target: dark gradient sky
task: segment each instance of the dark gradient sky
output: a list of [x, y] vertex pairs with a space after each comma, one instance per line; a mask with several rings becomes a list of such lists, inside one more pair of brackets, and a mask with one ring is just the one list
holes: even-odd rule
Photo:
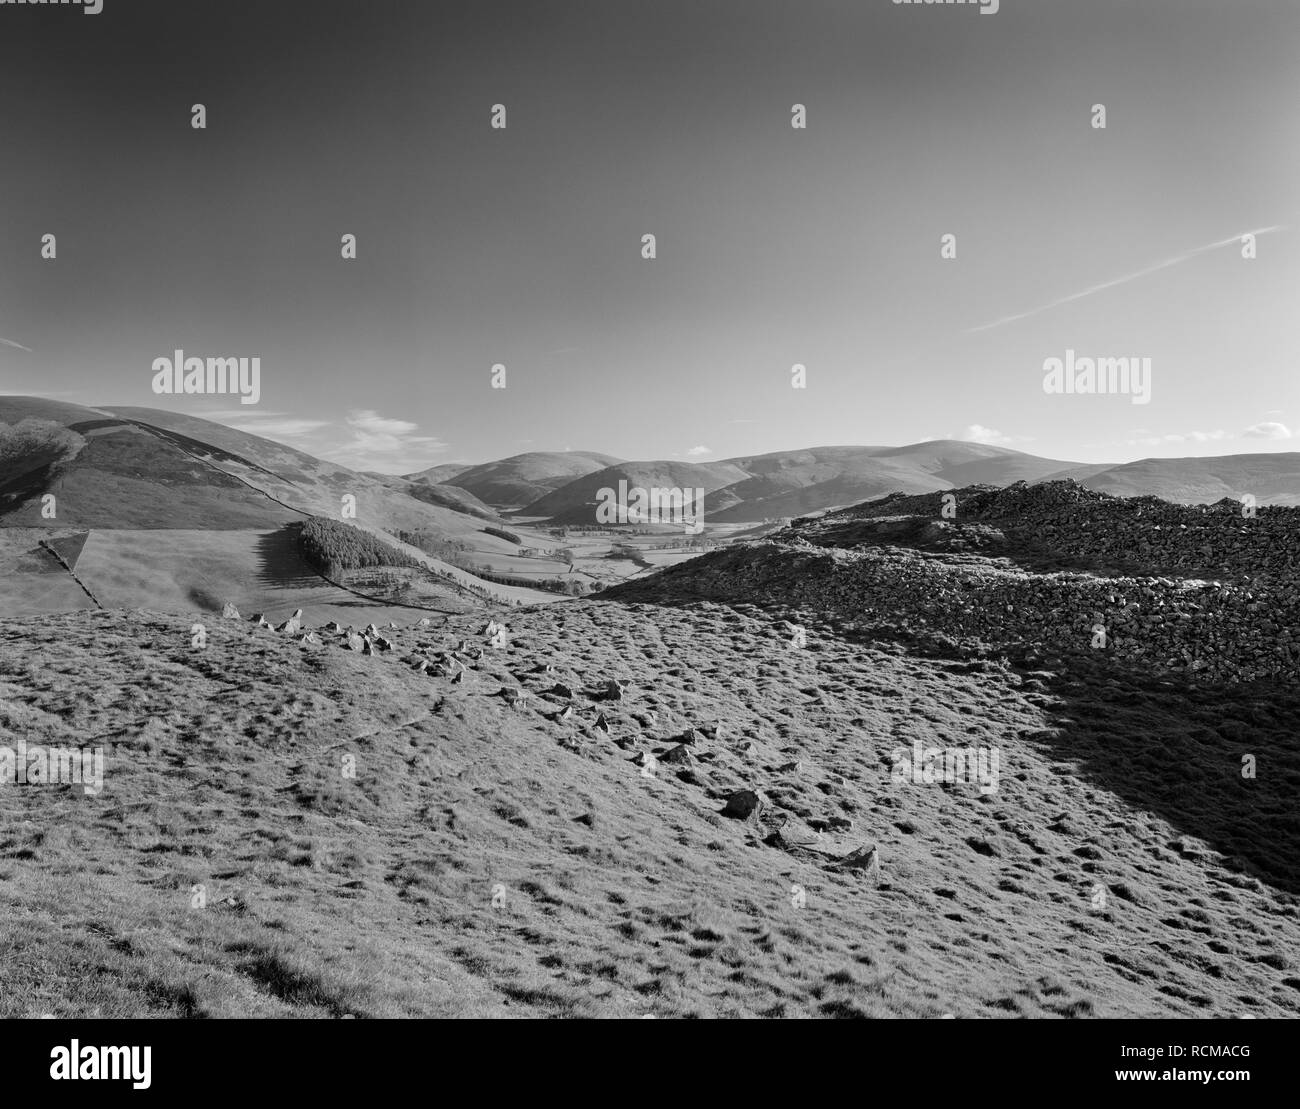
[[[105, 0], [104, 13], [0, 6], [0, 336], [32, 351], [0, 345], [0, 392], [40, 393], [82, 403], [151, 405], [216, 417], [358, 467], [398, 471], [539, 449], [589, 449], [630, 457], [714, 458], [815, 445], [967, 437], [1081, 462], [1293, 448], [1299, 425], [1300, 6], [1291, 0], [1004, 0], [996, 16], [971, 7], [899, 7], [886, 0], [581, 0], [480, 3]], [[189, 354], [261, 356], [262, 403], [152, 394], [150, 363], [180, 346]], [[1153, 359], [1152, 399], [1043, 395], [1042, 362], [1067, 350]], [[1175, 258], [1178, 263], [995, 328], [972, 330]], [[1252, 263], [1234, 246], [1189, 253], [1248, 230], [1270, 226]], [[359, 236], [359, 260], [340, 260], [339, 237]], [[58, 235], [58, 261], [39, 259], [42, 234]], [[958, 235], [958, 260], [940, 260], [939, 237]], [[790, 129], [792, 103], [808, 105], [809, 129]], [[209, 129], [191, 130], [190, 105], [207, 105]], [[659, 258], [640, 258], [640, 235], [657, 234]], [[808, 365], [808, 389], [789, 388], [794, 362]], [[489, 388], [494, 362], [508, 366], [509, 388]], [[1090, 128], [1090, 107], [1107, 104], [1108, 130]], [[488, 127], [495, 102], [510, 113], [505, 132]]]

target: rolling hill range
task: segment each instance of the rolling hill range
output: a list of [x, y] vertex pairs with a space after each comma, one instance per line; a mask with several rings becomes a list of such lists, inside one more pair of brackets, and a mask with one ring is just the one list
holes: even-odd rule
[[518, 509], [542, 498], [552, 491], [582, 476], [619, 462], [612, 456], [588, 452], [531, 452], [467, 468], [447, 479], [439, 479], [435, 476], [445, 467], [439, 467], [406, 476], [410, 481], [449, 485], [472, 493], [479, 501], [500, 508]]
[[[591, 525], [602, 488], [617, 489], [621, 480], [631, 487], [705, 489], [705, 519], [718, 523], [760, 522], [846, 507], [890, 493], [920, 494], [982, 484], [1004, 486], [1016, 483], [1072, 479], [1090, 489], [1122, 497], [1152, 495], [1174, 503], [1205, 504], [1251, 494], [1259, 505], [1300, 505], [1300, 453], [1249, 454], [1202, 458], [1149, 459], [1123, 464], [1078, 464], [965, 441], [938, 440], [898, 447], [862, 446], [820, 447], [699, 463], [674, 460], [616, 462], [559, 484], [551, 469], [552, 456], [546, 456], [540, 478], [553, 487], [519, 511], [519, 515], [546, 519], [558, 524]], [[531, 455], [509, 460], [512, 482], [503, 493], [485, 482], [476, 488], [483, 500], [506, 512], [511, 506], [498, 495], [519, 496], [533, 483]]]
[[833, 507], [843, 507], [894, 491], [917, 493], [981, 482], [1004, 484], [1020, 480], [1035, 480], [1070, 467], [1070, 463], [974, 443], [941, 440], [904, 447], [846, 446], [773, 453], [705, 463], [670, 461], [620, 463], [583, 476], [528, 505], [522, 513], [568, 524], [592, 523], [600, 488], [617, 488], [620, 481], [647, 489], [655, 486], [705, 489], [705, 519], [723, 524], [796, 516]]

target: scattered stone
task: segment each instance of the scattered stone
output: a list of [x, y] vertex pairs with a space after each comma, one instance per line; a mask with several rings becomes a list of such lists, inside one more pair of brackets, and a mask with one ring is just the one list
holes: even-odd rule
[[853, 821], [848, 818], [837, 816], [832, 816], [824, 819], [811, 819], [807, 822], [812, 829], [823, 832], [844, 832], [851, 831], [853, 827]]
[[593, 725], [593, 730], [601, 731], [607, 734], [610, 732], [610, 726], [608, 721], [603, 714], [598, 714]]
[[227, 619], [232, 619], [237, 620], [241, 618], [237, 608], [232, 602], [226, 602], [222, 611], [222, 618]]
[[362, 651], [367, 645], [364, 637], [352, 631], [347, 637], [346, 643], [347, 649], [354, 651]]
[[544, 692], [549, 695], [570, 699], [574, 698], [574, 692], [570, 687], [562, 683], [556, 683], [554, 686]]
[[337, 633], [343, 630], [342, 626], [336, 621], [330, 621], [324, 626], [324, 630], [328, 631], [332, 633]]
[[860, 847], [831, 865], [838, 869], [863, 870], [875, 874], [879, 874], [879, 860], [877, 846]]
[[731, 793], [727, 798], [725, 806], [721, 815], [736, 819], [746, 820], [755, 819], [760, 815], [764, 805], [762, 797], [754, 791], [745, 789]]
[[371, 656], [375, 653], [371, 638], [367, 635], [362, 637], [363, 639], [362, 653], [367, 656]]
[[672, 765], [679, 765], [685, 767], [691, 767], [695, 766], [695, 760], [689, 747], [684, 744], [678, 744], [660, 756], [660, 761]]
[[781, 845], [800, 847], [811, 847], [820, 842], [820, 835], [810, 827], [803, 825], [785, 813], [780, 813], [779, 822], [774, 835]]
[[298, 634], [301, 630], [301, 626], [299, 620], [295, 618], [291, 618], [280, 625], [276, 630], [281, 633], [289, 635]]
[[391, 641], [381, 636], [376, 635], [373, 640], [374, 648], [380, 651], [390, 651], [393, 646]]

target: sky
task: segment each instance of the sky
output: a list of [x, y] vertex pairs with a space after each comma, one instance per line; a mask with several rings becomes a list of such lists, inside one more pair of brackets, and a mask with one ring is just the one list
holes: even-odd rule
[[[859, 0], [500, 0], [490, 3], [294, 0], [104, 0], [103, 10], [0, 5], [0, 389], [87, 404], [156, 406], [219, 420], [356, 468], [398, 473], [537, 450], [589, 450], [631, 459], [714, 459], [814, 446], [970, 439], [1079, 463], [1296, 449], [1300, 431], [1300, 3], [1284, 0], [1002, 0], [997, 10]], [[153, 394], [153, 361], [179, 349], [191, 357], [260, 357], [261, 398]], [[1045, 393], [1044, 362], [1075, 356], [1150, 358], [1150, 397]], [[1258, 230], [1255, 259], [1242, 258], [1241, 234]], [[342, 259], [342, 235], [357, 236], [356, 260]], [[941, 258], [941, 236], [956, 236], [956, 258]], [[40, 257], [45, 234], [56, 235], [57, 258]], [[792, 105], [805, 105], [807, 128], [792, 128]], [[208, 127], [191, 127], [191, 107], [202, 103]], [[792, 389], [793, 365], [806, 366], [806, 388]], [[506, 106], [506, 128], [491, 127], [493, 105]], [[642, 257], [644, 234], [656, 235], [656, 258]], [[1094, 128], [1094, 104], [1106, 105], [1106, 129]]]

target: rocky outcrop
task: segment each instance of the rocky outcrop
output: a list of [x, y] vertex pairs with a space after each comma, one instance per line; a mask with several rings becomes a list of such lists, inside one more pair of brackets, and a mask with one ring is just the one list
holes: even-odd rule
[[[864, 519], [872, 504], [791, 528], [778, 539], [712, 553], [640, 583], [616, 588], [613, 597], [670, 601], [692, 598], [763, 604], [818, 611], [852, 623], [879, 623], [1034, 652], [1086, 654], [1122, 665], [1145, 667], [1200, 682], [1300, 677], [1300, 583], [1290, 569], [1300, 558], [1300, 509], [1265, 508], [1253, 520], [1219, 505], [1191, 509], [1145, 498], [1122, 502], [1064, 482], [979, 493], [959, 504], [959, 516], [969, 508], [1000, 520], [1015, 519], [1052, 543], [1102, 551], [1122, 549], [1166, 572], [1160, 574], [1107, 576], [1075, 571], [1036, 572], [1000, 559], [911, 552], [892, 547], [839, 547], [854, 518]], [[1208, 543], [1211, 560], [1227, 565], [1236, 575], [1208, 581], [1167, 571], [1196, 564]], [[879, 510], [941, 503], [938, 495], [873, 502]], [[1062, 497], [1069, 504], [1101, 505], [1076, 517], [1061, 511]]]

